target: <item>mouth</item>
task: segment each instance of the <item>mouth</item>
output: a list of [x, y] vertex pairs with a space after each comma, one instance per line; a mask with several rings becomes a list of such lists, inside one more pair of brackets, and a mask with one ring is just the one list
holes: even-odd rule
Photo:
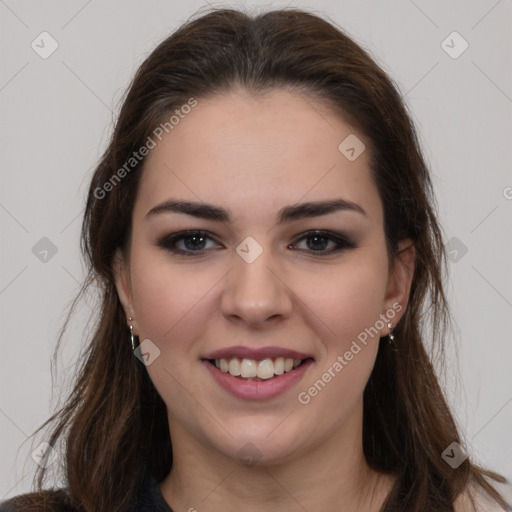
[[273, 358], [267, 358], [260, 360], [245, 358], [232, 357], [232, 358], [209, 359], [206, 361], [221, 371], [241, 380], [252, 381], [264, 381], [273, 379], [276, 377], [295, 370], [312, 358], [299, 359], [279, 357]]
[[219, 350], [203, 356], [200, 360], [218, 385], [233, 396], [247, 400], [260, 400], [274, 398], [293, 388], [304, 376], [310, 366], [315, 362], [312, 355], [277, 347], [269, 347], [253, 349], [248, 347], [239, 346]]

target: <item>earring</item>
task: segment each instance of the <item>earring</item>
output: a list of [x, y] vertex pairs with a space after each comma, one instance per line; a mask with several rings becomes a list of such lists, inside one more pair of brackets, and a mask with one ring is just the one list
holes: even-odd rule
[[395, 338], [393, 331], [394, 331], [393, 325], [390, 321], [387, 325], [387, 326], [390, 330], [389, 334], [388, 335], [388, 339], [390, 344], [393, 343], [393, 342]]
[[132, 349], [135, 350], [135, 339], [133, 333], [133, 327], [131, 324], [132, 319], [133, 318], [129, 317], [130, 325], [129, 324], [130, 334], [130, 338]]

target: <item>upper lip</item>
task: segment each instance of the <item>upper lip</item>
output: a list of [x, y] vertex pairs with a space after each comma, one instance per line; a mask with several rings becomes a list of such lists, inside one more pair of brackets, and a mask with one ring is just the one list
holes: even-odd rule
[[237, 357], [243, 359], [245, 358], [259, 361], [268, 358], [275, 358], [279, 357], [305, 360], [303, 359], [313, 358], [312, 355], [276, 346], [253, 348], [245, 346], [235, 346], [231, 347], [228, 347], [209, 353], [203, 356], [202, 359], [215, 359], [213, 360], [226, 359]]

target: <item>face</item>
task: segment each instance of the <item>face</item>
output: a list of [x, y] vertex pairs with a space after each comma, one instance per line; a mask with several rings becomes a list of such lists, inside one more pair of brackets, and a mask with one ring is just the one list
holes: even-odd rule
[[[145, 368], [167, 407], [173, 445], [185, 436], [218, 455], [237, 458], [252, 450], [250, 455], [270, 464], [286, 461], [320, 448], [329, 440], [361, 435], [362, 394], [375, 361], [380, 337], [389, 334], [388, 321], [396, 325], [405, 308], [412, 272], [412, 251], [404, 251], [401, 259], [389, 262], [383, 227], [383, 206], [369, 169], [369, 146], [354, 160], [360, 146], [349, 145], [343, 153], [338, 147], [349, 135], [364, 143], [364, 136], [310, 98], [277, 89], [260, 98], [240, 90], [198, 102], [196, 106], [147, 156], [134, 210], [131, 241], [126, 255], [117, 254], [116, 283], [121, 301], [141, 342], [161, 353]], [[197, 203], [180, 209], [187, 202]]]

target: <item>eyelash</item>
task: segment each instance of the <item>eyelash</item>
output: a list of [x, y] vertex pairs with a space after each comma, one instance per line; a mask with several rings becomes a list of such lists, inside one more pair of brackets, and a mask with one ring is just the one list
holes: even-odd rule
[[[316, 251], [309, 249], [304, 250], [312, 254], [321, 256], [328, 255], [349, 249], [353, 249], [357, 247], [355, 243], [351, 239], [344, 235], [327, 231], [317, 230], [313, 230], [304, 233], [290, 245], [294, 245], [301, 241], [310, 238], [317, 237], [335, 242], [338, 246], [333, 249]], [[191, 250], [176, 249], [177, 243], [183, 240], [192, 238], [196, 236], [214, 240], [214, 238], [208, 232], [199, 230], [189, 230], [175, 233], [164, 237], [156, 245], [175, 254], [179, 254], [189, 257], [204, 255], [202, 254], [209, 249]], [[301, 252], [305, 249], [299, 249]]]

